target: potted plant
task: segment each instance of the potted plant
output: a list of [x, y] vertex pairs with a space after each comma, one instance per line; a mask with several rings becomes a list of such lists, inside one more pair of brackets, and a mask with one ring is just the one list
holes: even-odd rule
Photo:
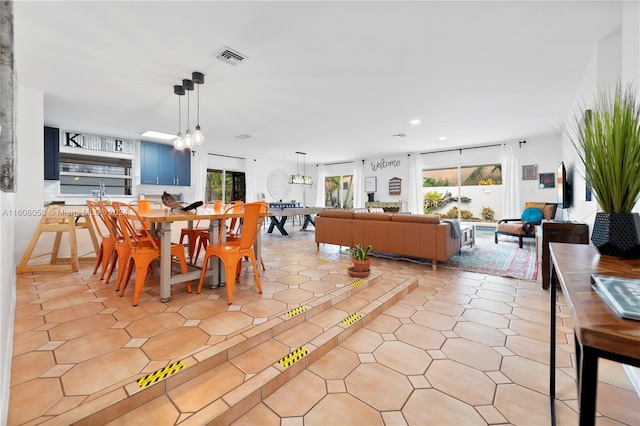
[[370, 271], [370, 260], [368, 257], [369, 252], [372, 250], [372, 246], [370, 245], [365, 249], [360, 242], [359, 244], [349, 250], [353, 261], [353, 267], [349, 268], [348, 272], [351, 276], [356, 277], [364, 277], [369, 275]]
[[596, 215], [591, 239], [601, 254], [627, 258], [640, 258], [640, 216], [632, 211], [640, 195], [640, 179], [638, 179], [638, 166], [640, 162], [640, 106], [637, 100], [637, 88], [632, 83], [623, 88], [619, 82], [612, 97], [604, 92], [596, 99], [592, 108], [586, 108], [575, 116], [575, 135], [572, 139], [572, 144], [584, 167], [586, 185], [591, 188], [601, 210]]

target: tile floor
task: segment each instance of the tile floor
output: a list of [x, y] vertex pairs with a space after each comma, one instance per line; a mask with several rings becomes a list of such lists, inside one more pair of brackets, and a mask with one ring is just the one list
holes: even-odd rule
[[[182, 285], [174, 286], [171, 302], [159, 302], [157, 275], [149, 277], [138, 307], [131, 306], [131, 287], [123, 299], [92, 274], [92, 265], [84, 263], [78, 273], [26, 273], [18, 276], [9, 418], [10, 425], [67, 424], [93, 413], [108, 401], [121, 399], [124, 391], [140, 377], [181, 359], [197, 359], [213, 348], [238, 344], [237, 357], [146, 403], [130, 407], [128, 413], [114, 420], [112, 424], [205, 424], [206, 414], [217, 409], [212, 395], [229, 392], [305, 341], [323, 331], [399, 282], [417, 279], [416, 288], [366, 324], [258, 403], [247, 402], [247, 410], [233, 425], [372, 425], [549, 424], [548, 377], [548, 294], [538, 282], [529, 282], [440, 268], [437, 272], [418, 264], [374, 258], [371, 265], [379, 278], [355, 298], [350, 298], [243, 353], [240, 345], [252, 329], [275, 324], [285, 311], [326, 298], [352, 281], [346, 272], [350, 257], [336, 246], [324, 245], [317, 252], [312, 232], [293, 232], [287, 237], [263, 234], [263, 295], [258, 294], [248, 267], [235, 289], [233, 306], [226, 305], [226, 290], [205, 288], [201, 294], [186, 293]], [[598, 394], [598, 424], [640, 425], [640, 400], [619, 363], [601, 361]], [[571, 317], [560, 295], [557, 364], [557, 414], [559, 425], [578, 424]]]

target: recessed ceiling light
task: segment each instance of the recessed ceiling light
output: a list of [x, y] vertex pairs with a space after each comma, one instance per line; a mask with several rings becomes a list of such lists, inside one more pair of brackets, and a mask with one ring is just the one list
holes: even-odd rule
[[410, 121], [411, 126], [412, 125], [416, 125], [420, 124], [421, 121], [418, 119], [414, 119]]
[[176, 138], [177, 137], [175, 134], [171, 134], [163, 132], [151, 130], [148, 130], [140, 134], [141, 136], [164, 140], [172, 140]]
[[446, 136], [442, 136], [438, 138], [441, 142], [442, 141], [447, 140], [447, 137]]

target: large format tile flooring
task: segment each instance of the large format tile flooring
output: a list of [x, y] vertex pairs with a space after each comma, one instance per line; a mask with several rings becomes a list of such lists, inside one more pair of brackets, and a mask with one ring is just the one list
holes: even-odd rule
[[[9, 414], [9, 425], [72, 424], [88, 417], [97, 423], [167, 425], [177, 424], [292, 425], [427, 425], [495, 424], [550, 425], [548, 390], [549, 294], [535, 283], [441, 268], [435, 271], [420, 264], [373, 258], [373, 276], [358, 294], [345, 293], [353, 279], [346, 274], [350, 261], [345, 249], [323, 244], [317, 252], [312, 232], [297, 232], [291, 227], [290, 237], [263, 234], [263, 259], [267, 269], [262, 275], [263, 295], [258, 294], [250, 268], [245, 267], [235, 290], [233, 305], [226, 305], [226, 288], [205, 288], [201, 294], [186, 293], [183, 285], [174, 286], [169, 303], [160, 302], [157, 274], [149, 276], [138, 307], [131, 306], [131, 285], [122, 299], [92, 272], [92, 264], [84, 263], [78, 273], [24, 273], [17, 277], [17, 299]], [[622, 367], [615, 362], [600, 361], [597, 424], [640, 424], [640, 401]], [[243, 384], [274, 370], [273, 363], [304, 344], [319, 351], [318, 336], [331, 332], [344, 317], [358, 311], [367, 312], [353, 332], [342, 326], [345, 337], [310, 362], [271, 387], [263, 387], [259, 399], [237, 397]], [[578, 424], [571, 317], [559, 296], [556, 410], [560, 426]], [[214, 368], [199, 372], [195, 378], [115, 414], [106, 407], [136, 393], [136, 379], [183, 359], [188, 367], [174, 377], [204, 364], [210, 353], [223, 353], [229, 354]], [[330, 307], [287, 328], [283, 313], [300, 306], [325, 306], [331, 300]], [[408, 285], [396, 303], [381, 303], [397, 286]], [[228, 409], [233, 394], [238, 408], [231, 415], [216, 417], [215, 413]], [[241, 346], [271, 327], [270, 337], [246, 347]]]

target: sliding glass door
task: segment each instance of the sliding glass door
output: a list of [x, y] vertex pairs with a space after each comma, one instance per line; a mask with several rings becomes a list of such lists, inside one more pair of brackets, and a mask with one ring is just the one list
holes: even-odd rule
[[205, 198], [206, 202], [220, 200], [224, 203], [237, 200], [246, 201], [246, 188], [245, 173], [241, 172], [207, 169], [207, 178], [205, 182]]
[[492, 222], [496, 220], [502, 201], [502, 171], [501, 164], [477, 164], [471, 165], [427, 169], [423, 170], [423, 176], [424, 212], [470, 222]]
[[342, 175], [340, 176], [333, 176], [325, 177], [325, 207], [332, 208], [336, 208], [349, 209], [353, 208], [353, 175]]

